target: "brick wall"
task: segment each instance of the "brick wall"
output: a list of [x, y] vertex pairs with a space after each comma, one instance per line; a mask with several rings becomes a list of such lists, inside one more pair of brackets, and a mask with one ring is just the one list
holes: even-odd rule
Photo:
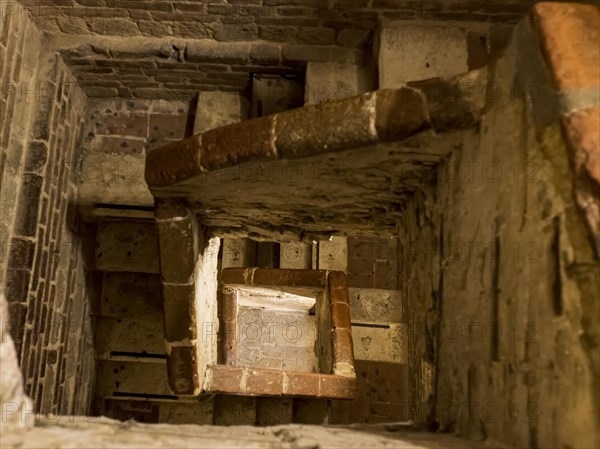
[[[2, 31], [9, 35], [5, 52], [3, 80], [11, 81], [3, 91], [3, 138], [2, 151], [4, 163], [2, 183], [3, 241], [3, 284], [11, 312], [10, 329], [16, 345], [24, 378], [26, 393], [33, 399], [35, 411], [47, 413], [86, 413], [90, 399], [88, 393], [94, 374], [88, 302], [84, 287], [84, 276], [78, 227], [69, 210], [76, 197], [76, 172], [78, 147], [84, 114], [85, 98], [65, 64], [54, 54], [39, 50], [39, 37], [25, 15], [4, 15], [5, 23]], [[34, 63], [31, 59], [30, 49], [37, 59]]]
[[153, 207], [154, 201], [144, 180], [144, 167], [146, 152], [151, 149], [190, 136], [194, 121], [193, 111], [196, 109], [186, 102], [180, 101], [152, 100], [125, 100], [114, 97], [111, 99], [90, 101], [82, 147], [83, 152], [81, 170], [78, 181], [79, 195], [78, 202], [83, 205], [108, 204]]
[[21, 182], [25, 161], [23, 157], [31, 116], [39, 98], [34, 79], [37, 70], [40, 51], [39, 36], [34, 24], [15, 15], [0, 15], [0, 74], [2, 81], [0, 97], [0, 205], [2, 212], [0, 216], [0, 244], [2, 245], [0, 263], [0, 284], [4, 284], [6, 257], [6, 253], [11, 234], [17, 202], [17, 192]]
[[168, 36], [207, 38], [213, 37], [220, 41], [265, 39], [278, 41], [287, 40], [304, 44], [338, 44], [346, 46], [358, 45], [368, 37], [368, 30], [373, 29], [380, 19], [428, 20], [449, 20], [516, 21], [534, 1], [488, 1], [484, 2], [448, 0], [415, 1], [369, 0], [350, 1], [338, 0], [331, 1], [317, 0], [276, 0], [227, 2], [218, 0], [200, 3], [181, 0], [160, 3], [144, 0], [123, 4], [115, 0], [96, 2], [42, 0], [34, 2], [25, 2], [38, 18], [39, 27], [50, 32], [85, 35], [94, 34], [132, 36]]

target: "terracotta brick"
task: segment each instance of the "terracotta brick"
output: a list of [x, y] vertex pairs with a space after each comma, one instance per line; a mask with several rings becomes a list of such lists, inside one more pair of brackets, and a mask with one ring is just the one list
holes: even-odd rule
[[7, 269], [6, 274], [6, 289], [5, 291], [8, 301], [16, 303], [19, 302], [25, 302], [27, 297], [29, 283], [31, 275], [30, 276], [30, 271], [18, 269]]
[[256, 411], [256, 423], [260, 426], [286, 424], [293, 422], [292, 398], [281, 398], [277, 397], [273, 398], [268, 398], [257, 398]]
[[403, 88], [395, 90], [381, 90], [376, 93], [376, 127], [378, 136], [380, 140], [400, 140], [415, 134], [429, 127], [426, 108], [423, 95], [414, 89]]
[[243, 378], [246, 368], [233, 366], [214, 365], [210, 367], [211, 375], [211, 380], [210, 385], [207, 386], [208, 391], [228, 393], [244, 393], [241, 389], [242, 378]]
[[326, 278], [326, 271], [322, 270], [288, 269], [259, 269], [254, 270], [254, 275], [252, 281], [253, 285], [278, 285], [314, 287], [324, 287]]
[[221, 281], [223, 284], [244, 285], [251, 285], [252, 283], [253, 271], [255, 270], [252, 268], [227, 268], [223, 270], [221, 276]]
[[368, 260], [374, 258], [374, 245], [375, 243], [373, 239], [360, 238], [356, 237], [348, 237], [347, 241], [348, 245], [348, 251], [349, 265], [351, 259]]
[[284, 393], [288, 395], [299, 396], [317, 396], [319, 393], [319, 383], [320, 385], [319, 375], [314, 373], [289, 372], [285, 372], [286, 381], [284, 380], [285, 389]]
[[592, 5], [543, 2], [536, 5], [531, 10], [531, 17], [537, 28], [538, 34], [555, 82], [558, 88], [564, 92], [573, 89], [600, 88], [600, 49], [598, 45], [598, 38], [600, 31], [600, 9]]
[[237, 293], [233, 290], [226, 290], [223, 295], [222, 300], [222, 308], [221, 321], [229, 323], [235, 323], [237, 320]]
[[274, 144], [274, 123], [272, 117], [266, 117], [220, 127], [206, 132], [202, 135], [203, 151], [199, 162], [205, 170], [214, 170], [250, 161], [263, 161], [276, 158], [277, 154]]
[[333, 347], [333, 353], [334, 363], [348, 363], [353, 366], [354, 360], [351, 330], [347, 329], [335, 329], [333, 333], [332, 343]]
[[346, 377], [331, 375], [319, 375], [320, 384], [319, 397], [325, 397], [335, 399], [351, 399], [355, 398], [357, 391], [357, 386], [356, 379], [352, 377]]
[[145, 179], [150, 188], [163, 186], [179, 182], [190, 178], [194, 176], [202, 174], [202, 169], [200, 163], [200, 157], [202, 150], [202, 144], [201, 135], [196, 135], [178, 142], [155, 149], [147, 153], [146, 160]]
[[189, 285], [171, 284], [163, 284], [163, 305], [164, 315], [165, 337], [166, 341], [180, 341], [187, 338], [192, 339], [196, 339], [195, 314], [195, 287], [193, 284]]
[[288, 281], [290, 286], [300, 286], [313, 287], [324, 288], [326, 284], [327, 278], [327, 272], [324, 270], [290, 270], [288, 277]]
[[197, 391], [199, 386], [196, 371], [196, 356], [194, 347], [187, 346], [185, 347], [172, 347], [170, 353], [167, 357], [167, 366], [169, 385], [173, 393], [179, 395], [192, 395]]
[[331, 303], [331, 317], [332, 327], [335, 329], [350, 329], [351, 324], [350, 311], [349, 305], [341, 302]]
[[596, 184], [600, 186], [600, 108], [599, 106], [575, 112], [562, 117], [562, 121], [563, 127], [572, 153], [572, 157], [577, 171], [584, 171]]
[[224, 363], [228, 365], [233, 365], [237, 364], [237, 323], [225, 322], [222, 321], [221, 324], [222, 325], [221, 330], [223, 336], [222, 339], [222, 349], [223, 353]]
[[349, 301], [347, 285], [347, 278], [345, 273], [338, 271], [333, 271], [329, 273], [328, 280], [329, 300], [330, 304], [338, 302], [346, 304], [349, 304]]
[[246, 384], [246, 394], [265, 395], [283, 395], [283, 372], [279, 370], [259, 369], [252, 369], [248, 369]]
[[[365, 145], [375, 140], [370, 125], [372, 117], [372, 109], [370, 105], [373, 101], [372, 93], [337, 101], [308, 106], [278, 114], [276, 132], [277, 138], [276, 145], [282, 158], [298, 158], [310, 156], [322, 153], [338, 151]], [[314, 126], [315, 122], [319, 123], [319, 126]]]
[[265, 269], [259, 268], [254, 271], [253, 282], [254, 285], [271, 285], [276, 286], [288, 285], [289, 270], [285, 269]]

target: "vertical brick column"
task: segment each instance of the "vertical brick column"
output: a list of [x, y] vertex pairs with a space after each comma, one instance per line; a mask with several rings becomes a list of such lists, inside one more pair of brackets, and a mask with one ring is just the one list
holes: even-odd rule
[[350, 314], [348, 288], [346, 274], [338, 271], [329, 272], [328, 280], [329, 302], [331, 321], [333, 331], [332, 340], [333, 366], [333, 374], [350, 377], [355, 376]]
[[198, 359], [196, 310], [195, 301], [195, 267], [199, 252], [198, 232], [199, 228], [194, 213], [185, 201], [175, 199], [171, 200], [156, 199], [155, 216], [159, 237], [159, 252], [163, 294], [163, 305], [169, 387], [177, 395], [198, 395], [201, 387], [196, 368]]

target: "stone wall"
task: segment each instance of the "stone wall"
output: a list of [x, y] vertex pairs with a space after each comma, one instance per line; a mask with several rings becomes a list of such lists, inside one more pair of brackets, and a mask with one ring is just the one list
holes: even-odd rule
[[86, 413], [89, 402], [89, 389], [94, 377], [91, 334], [81, 252], [81, 241], [78, 235], [79, 224], [70, 210], [76, 196], [76, 174], [78, 163], [78, 149], [85, 107], [85, 98], [65, 64], [56, 54], [46, 51], [35, 29], [25, 16], [6, 14], [3, 32], [10, 36], [7, 42], [3, 80], [11, 80], [3, 85], [4, 125], [2, 150], [7, 163], [3, 164], [2, 183], [2, 263], [3, 282], [10, 310], [10, 332], [15, 342], [25, 383], [25, 391], [33, 399], [36, 412], [71, 413]]
[[191, 135], [195, 115], [189, 111], [196, 111], [189, 103], [181, 101], [123, 99], [113, 98], [105, 100], [94, 100], [90, 101], [84, 138], [82, 142], [82, 162], [78, 182], [79, 193], [78, 204], [89, 206], [95, 204], [117, 204], [125, 206], [136, 206], [153, 207], [154, 201], [144, 180], [144, 164], [147, 151]]
[[[450, 137], [449, 142], [456, 149], [438, 171], [438, 188], [416, 197], [399, 225], [400, 259], [400, 280], [410, 327], [408, 346], [410, 372], [411, 412], [416, 422], [478, 440], [500, 440], [517, 447], [597, 447], [598, 391], [598, 321], [598, 301], [600, 266], [594, 243], [595, 232], [593, 209], [598, 200], [581, 180], [589, 176], [573, 157], [586, 151], [589, 158], [597, 157], [598, 147], [589, 144], [597, 135], [597, 124], [580, 130], [574, 144], [568, 126], [564, 134], [560, 123], [583, 108], [597, 107], [597, 96], [584, 94], [597, 89], [598, 77], [593, 75], [581, 78], [581, 70], [575, 66], [579, 50], [596, 65], [598, 54], [578, 33], [598, 33], [598, 12], [592, 8], [558, 15], [548, 6], [542, 6], [519, 24], [502, 56], [490, 65], [487, 87], [493, 86], [494, 96], [488, 91], [485, 112], [478, 128]], [[549, 31], [560, 34], [562, 42], [577, 42], [579, 46], [561, 52], [557, 63]], [[560, 84], [562, 74], [581, 83], [571, 90]], [[539, 21], [551, 22], [553, 26], [541, 31], [530, 24]], [[586, 203], [580, 201], [586, 191]], [[560, 30], [558, 24], [569, 24]]]
[[31, 21], [12, 15], [0, 15], [0, 76], [2, 76], [2, 84], [0, 92], [0, 204], [2, 211], [0, 218], [0, 244], [2, 245], [0, 253], [0, 283], [4, 283], [7, 252], [17, 205], [17, 192], [23, 178], [25, 160], [22, 153], [26, 143], [31, 117], [40, 97], [40, 91], [35, 80], [40, 54], [39, 32]]

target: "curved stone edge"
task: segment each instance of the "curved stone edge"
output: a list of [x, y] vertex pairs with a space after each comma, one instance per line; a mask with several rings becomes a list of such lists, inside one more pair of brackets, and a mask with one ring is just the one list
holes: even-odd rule
[[600, 9], [593, 5], [583, 4], [543, 2], [536, 5], [530, 10], [530, 19], [537, 33], [543, 55], [549, 70], [560, 101], [560, 120], [563, 131], [563, 135], [569, 149], [571, 162], [574, 170], [574, 186], [576, 202], [584, 215], [595, 245], [596, 254], [600, 256], [600, 49], [598, 45], [600, 38]]
[[399, 141], [431, 128], [440, 132], [472, 126], [477, 122], [482, 105], [466, 97], [456, 98], [447, 94], [448, 89], [455, 93], [460, 92], [460, 80], [441, 81], [435, 80], [428, 83], [425, 90], [409, 86], [398, 89], [384, 89], [345, 99], [300, 108], [269, 116], [220, 127], [149, 152], [146, 159], [145, 180], [154, 193], [161, 189], [213, 171], [248, 162], [261, 162], [279, 159], [297, 159], [366, 146], [380, 142]]

